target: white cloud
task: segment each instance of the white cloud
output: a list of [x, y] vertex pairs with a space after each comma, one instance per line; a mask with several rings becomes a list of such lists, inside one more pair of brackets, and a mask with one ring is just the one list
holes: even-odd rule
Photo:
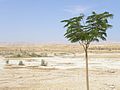
[[82, 6], [79, 5], [75, 6], [70, 6], [67, 8], [63, 10], [65, 11], [72, 14], [77, 14], [86, 12], [89, 8], [86, 6]]

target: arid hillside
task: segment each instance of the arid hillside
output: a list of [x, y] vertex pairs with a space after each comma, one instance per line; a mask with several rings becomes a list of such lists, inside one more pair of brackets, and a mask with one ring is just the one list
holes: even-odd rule
[[[78, 44], [1, 44], [0, 47], [0, 55], [6, 57], [16, 57], [14, 58], [19, 57], [39, 57], [46, 56], [44, 57], [51, 56], [56, 56], [67, 55], [71, 55], [82, 54], [84, 52], [82, 46], [81, 46]], [[89, 48], [89, 53], [120, 53], [120, 44], [115, 44], [111, 43], [113, 44], [92, 44]]]

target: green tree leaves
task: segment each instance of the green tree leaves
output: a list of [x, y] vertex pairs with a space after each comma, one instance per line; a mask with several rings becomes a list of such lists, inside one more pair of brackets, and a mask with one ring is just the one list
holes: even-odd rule
[[65, 34], [64, 35], [67, 39], [73, 43], [74, 42], [81, 42], [86, 44], [94, 41], [99, 41], [100, 39], [102, 40], [106, 40], [107, 35], [106, 31], [107, 29], [112, 27], [113, 26], [108, 23], [108, 18], [112, 18], [114, 16], [111, 14], [108, 13], [110, 12], [105, 12], [98, 14], [96, 12], [92, 12], [92, 15], [88, 16], [85, 20], [85, 18], [83, 14], [81, 14], [77, 17], [69, 18], [71, 19], [61, 21], [61, 22], [65, 22], [66, 23], [64, 27], [68, 29], [67, 30]]

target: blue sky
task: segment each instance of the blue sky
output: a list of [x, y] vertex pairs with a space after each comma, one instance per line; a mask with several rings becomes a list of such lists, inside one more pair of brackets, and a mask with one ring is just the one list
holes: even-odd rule
[[99, 13], [106, 11], [110, 12], [110, 13], [114, 14], [114, 16], [113, 20], [110, 21], [113, 26], [113, 28], [108, 30], [108, 42], [120, 42], [120, 22], [120, 11], [119, 13], [120, 5], [119, 6], [120, 2], [119, 0], [0, 0], [0, 42], [29, 42], [48, 43], [67, 43], [68, 41], [64, 37], [65, 28], [63, 28], [64, 23], [60, 23], [60, 21], [64, 19], [68, 19], [74, 16], [76, 16], [80, 14], [81, 13], [85, 13], [83, 14], [88, 15], [93, 11], [95, 11]]

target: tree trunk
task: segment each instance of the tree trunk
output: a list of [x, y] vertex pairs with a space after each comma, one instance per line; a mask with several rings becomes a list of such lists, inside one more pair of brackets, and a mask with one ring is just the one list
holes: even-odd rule
[[86, 82], [87, 90], [89, 90], [89, 79], [88, 66], [88, 49], [87, 45], [85, 49], [85, 53], [86, 65]]

